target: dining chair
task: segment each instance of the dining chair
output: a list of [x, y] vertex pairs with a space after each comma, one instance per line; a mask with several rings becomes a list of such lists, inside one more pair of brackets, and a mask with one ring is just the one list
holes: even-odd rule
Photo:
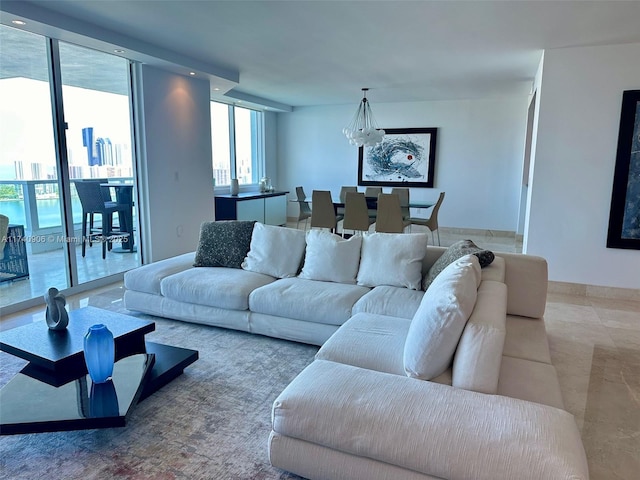
[[392, 188], [391, 193], [399, 195], [402, 214], [404, 220], [408, 220], [410, 216], [410, 212], [409, 205], [410, 201], [409, 190], [408, 188]]
[[326, 228], [330, 229], [333, 232], [336, 228], [338, 220], [335, 211], [330, 191], [313, 190], [312, 195], [312, 204], [311, 227]]
[[382, 187], [366, 187], [365, 192], [365, 196], [367, 197], [378, 198], [378, 195], [382, 193]]
[[[111, 248], [111, 244], [110, 237], [114, 235], [128, 235], [123, 228], [116, 229], [113, 225], [113, 214], [121, 212], [126, 215], [128, 209], [130, 205], [119, 204], [115, 202], [105, 202], [103, 193], [99, 182], [93, 181], [82, 181], [78, 182], [74, 182], [82, 208], [82, 256], [85, 257], [87, 242], [91, 247], [93, 239], [102, 238], [102, 258], [106, 259], [106, 250]], [[90, 217], [94, 214], [101, 214], [101, 228], [91, 228], [91, 222]]]
[[[369, 199], [373, 199], [377, 202], [378, 195], [382, 193], [382, 187], [365, 187], [365, 197]], [[371, 219], [375, 222], [377, 215], [377, 209], [373, 208], [369, 208], [368, 212]]]
[[[74, 183], [81, 182], [94, 182], [100, 184], [105, 184], [109, 182], [108, 178], [89, 178], [85, 179], [74, 179], [73, 181]], [[104, 202], [112, 202], [113, 200], [111, 194], [111, 190], [109, 187], [105, 187], [101, 186], [101, 191]], [[94, 213], [91, 213], [89, 217], [89, 230], [94, 230]]]
[[[346, 203], [346, 193], [349, 192], [357, 192], [357, 186], [342, 186], [339, 195], [340, 203]], [[345, 207], [337, 207], [336, 210], [336, 214], [343, 218], [344, 218], [345, 211]]]
[[413, 226], [413, 224], [425, 226], [431, 231], [432, 237], [432, 241], [435, 246], [434, 231], [437, 231], [438, 245], [441, 245], [440, 240], [438, 225], [438, 213], [445, 196], [445, 192], [441, 192], [437, 201], [432, 210], [431, 214], [429, 218], [411, 217], [410, 216], [409, 221]]
[[358, 192], [347, 192], [345, 196], [345, 209], [344, 218], [342, 226], [343, 236], [345, 230], [351, 230], [355, 232], [368, 232], [370, 225], [375, 222], [369, 217], [366, 199], [364, 193]]
[[407, 220], [403, 220], [400, 199], [397, 194], [386, 194], [382, 193], [378, 195], [377, 212], [375, 227], [375, 232], [398, 233], [403, 233], [405, 227], [411, 223]]
[[306, 195], [304, 191], [302, 186], [298, 186], [296, 189], [297, 200], [299, 207], [299, 214], [297, 220], [297, 224], [296, 228], [299, 228], [299, 224], [301, 220], [305, 220], [305, 226], [304, 230], [306, 231], [309, 219], [312, 215], [312, 211], [308, 201], [306, 201]]
[[357, 186], [343, 186], [341, 187], [340, 196], [340, 202], [342, 203], [346, 203], [346, 196], [347, 192], [357, 192]]
[[297, 188], [296, 186], [296, 192], [297, 200], [300, 201], [306, 201], [307, 197], [302, 186], [298, 186]]

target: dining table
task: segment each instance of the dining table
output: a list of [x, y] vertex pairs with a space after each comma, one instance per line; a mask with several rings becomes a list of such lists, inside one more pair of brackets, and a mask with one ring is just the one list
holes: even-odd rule
[[[409, 208], [428, 208], [433, 207], [436, 203], [424, 201], [410, 201], [408, 205]], [[377, 210], [377, 197], [365, 197], [367, 204], [367, 208], [373, 210]], [[335, 209], [345, 207], [345, 203], [340, 200], [333, 199], [333, 204]]]

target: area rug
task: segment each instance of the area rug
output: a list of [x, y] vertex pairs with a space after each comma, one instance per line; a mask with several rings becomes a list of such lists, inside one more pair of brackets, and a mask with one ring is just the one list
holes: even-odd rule
[[[137, 405], [123, 428], [85, 430], [79, 431], [6, 436], [0, 438], [0, 478], [13, 479], [133, 479], [137, 480], [204, 479], [224, 480], [229, 479], [298, 479], [299, 477], [269, 466], [267, 443], [270, 430], [271, 407], [276, 397], [314, 357], [317, 347], [230, 330], [169, 320], [143, 315], [135, 316], [156, 321], [156, 331], [146, 336], [152, 341], [198, 350], [200, 358], [179, 377]], [[0, 385], [4, 385], [26, 362], [0, 351]]]

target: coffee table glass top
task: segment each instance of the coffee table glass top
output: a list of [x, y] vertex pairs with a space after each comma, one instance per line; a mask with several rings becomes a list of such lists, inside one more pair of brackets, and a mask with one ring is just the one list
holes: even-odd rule
[[23, 373], [19, 373], [0, 390], [0, 435], [24, 433], [115, 427], [125, 426], [126, 419], [133, 406], [137, 403], [143, 388], [151, 371], [155, 358], [153, 354], [136, 354], [115, 362], [112, 380], [102, 384], [93, 384], [89, 375], [84, 375], [59, 387], [53, 386], [33, 378]]
[[[144, 351], [144, 335], [154, 330], [155, 326], [154, 322], [120, 314], [93, 307], [87, 307], [69, 312], [69, 324], [65, 330], [55, 331], [48, 328], [45, 321], [36, 322], [9, 330], [0, 332], [0, 350], [29, 361], [39, 368], [52, 371], [64, 371], [69, 369], [70, 364], [84, 363], [83, 346], [84, 338], [90, 326], [97, 324], [105, 324], [115, 337], [117, 358]], [[139, 351], [129, 348], [118, 355], [118, 349], [131, 341], [136, 342]]]

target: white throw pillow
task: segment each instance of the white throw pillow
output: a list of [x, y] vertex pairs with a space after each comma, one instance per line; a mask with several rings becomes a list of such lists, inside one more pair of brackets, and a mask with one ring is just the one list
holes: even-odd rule
[[362, 242], [362, 236], [353, 236], [347, 241], [340, 236], [324, 230], [310, 230], [306, 236], [306, 249], [304, 265], [299, 277], [305, 279], [355, 284], [360, 258], [360, 253]]
[[253, 230], [249, 251], [242, 264], [242, 269], [279, 278], [293, 277], [297, 275], [305, 249], [305, 233], [300, 230], [256, 223]]
[[364, 235], [363, 239], [360, 266], [357, 277], [357, 284], [370, 287], [385, 285], [410, 288], [416, 290], [421, 290], [422, 261], [426, 253], [427, 243], [427, 233], [421, 233], [411, 234], [373, 233]]
[[429, 380], [443, 373], [451, 364], [456, 348], [465, 326], [475, 306], [478, 288], [481, 280], [481, 271], [478, 259], [473, 255], [466, 255], [448, 266], [436, 277], [427, 290], [412, 320], [405, 343], [404, 354], [404, 367], [406, 374], [410, 377]]

